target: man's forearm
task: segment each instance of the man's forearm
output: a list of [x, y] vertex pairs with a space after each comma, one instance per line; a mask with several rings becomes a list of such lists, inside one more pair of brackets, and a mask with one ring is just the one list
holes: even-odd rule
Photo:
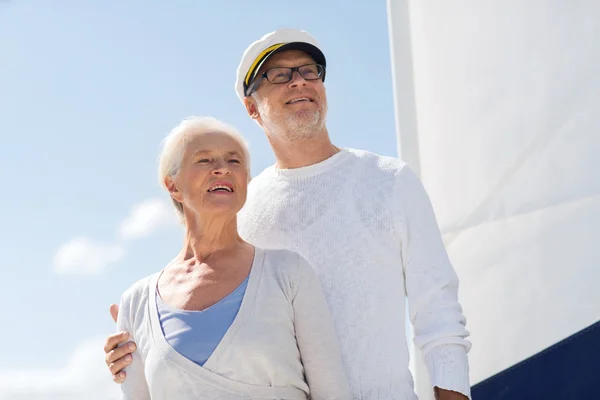
[[435, 398], [437, 400], [468, 400], [468, 397], [460, 393], [453, 391], [442, 389], [441, 389], [437, 387], [434, 388]]

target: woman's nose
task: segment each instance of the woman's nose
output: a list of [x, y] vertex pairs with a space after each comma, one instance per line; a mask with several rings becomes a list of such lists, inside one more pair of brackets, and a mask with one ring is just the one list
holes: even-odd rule
[[231, 172], [229, 167], [227, 163], [225, 162], [217, 162], [214, 169], [213, 168], [212, 173], [215, 175], [226, 175], [230, 173]]

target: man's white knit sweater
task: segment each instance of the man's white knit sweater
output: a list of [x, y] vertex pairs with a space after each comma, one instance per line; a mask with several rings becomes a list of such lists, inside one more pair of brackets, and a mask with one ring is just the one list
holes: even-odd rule
[[265, 248], [286, 248], [297, 252], [309, 261], [315, 269], [333, 316], [344, 362], [354, 399], [375, 400], [416, 400], [409, 366], [409, 357], [405, 334], [405, 300], [408, 299], [410, 318], [415, 330], [415, 344], [422, 349], [429, 372], [432, 385], [470, 395], [467, 353], [470, 348], [464, 317], [457, 299], [458, 279], [449, 261], [429, 199], [420, 181], [405, 163], [397, 159], [351, 149], [344, 149], [324, 161], [310, 166], [294, 169], [268, 168], [250, 182], [247, 204], [239, 214], [239, 230], [244, 239], [257, 246]]

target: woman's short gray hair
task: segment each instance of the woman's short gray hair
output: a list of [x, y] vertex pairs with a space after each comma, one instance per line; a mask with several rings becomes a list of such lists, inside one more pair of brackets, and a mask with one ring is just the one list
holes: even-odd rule
[[[162, 143], [162, 149], [159, 158], [158, 176], [160, 185], [164, 188], [168, 190], [165, 181], [167, 177], [175, 178], [179, 172], [186, 147], [192, 138], [200, 134], [214, 132], [221, 132], [227, 134], [239, 143], [242, 149], [249, 180], [251, 175], [250, 170], [250, 156], [248, 148], [248, 144], [244, 137], [240, 134], [236, 128], [213, 117], [204, 117], [192, 116], [184, 119], [174, 128], [172, 129]], [[183, 208], [182, 204], [172, 198], [173, 203], [181, 219], [183, 216]]]

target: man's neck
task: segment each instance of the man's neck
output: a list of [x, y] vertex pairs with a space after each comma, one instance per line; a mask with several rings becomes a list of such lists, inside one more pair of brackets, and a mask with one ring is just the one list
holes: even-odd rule
[[270, 143], [275, 155], [276, 161], [276, 167], [282, 169], [290, 169], [299, 168], [319, 163], [331, 157], [341, 150], [332, 144], [326, 131], [323, 133], [310, 138], [288, 141], [282, 140], [272, 136], [268, 136]]

